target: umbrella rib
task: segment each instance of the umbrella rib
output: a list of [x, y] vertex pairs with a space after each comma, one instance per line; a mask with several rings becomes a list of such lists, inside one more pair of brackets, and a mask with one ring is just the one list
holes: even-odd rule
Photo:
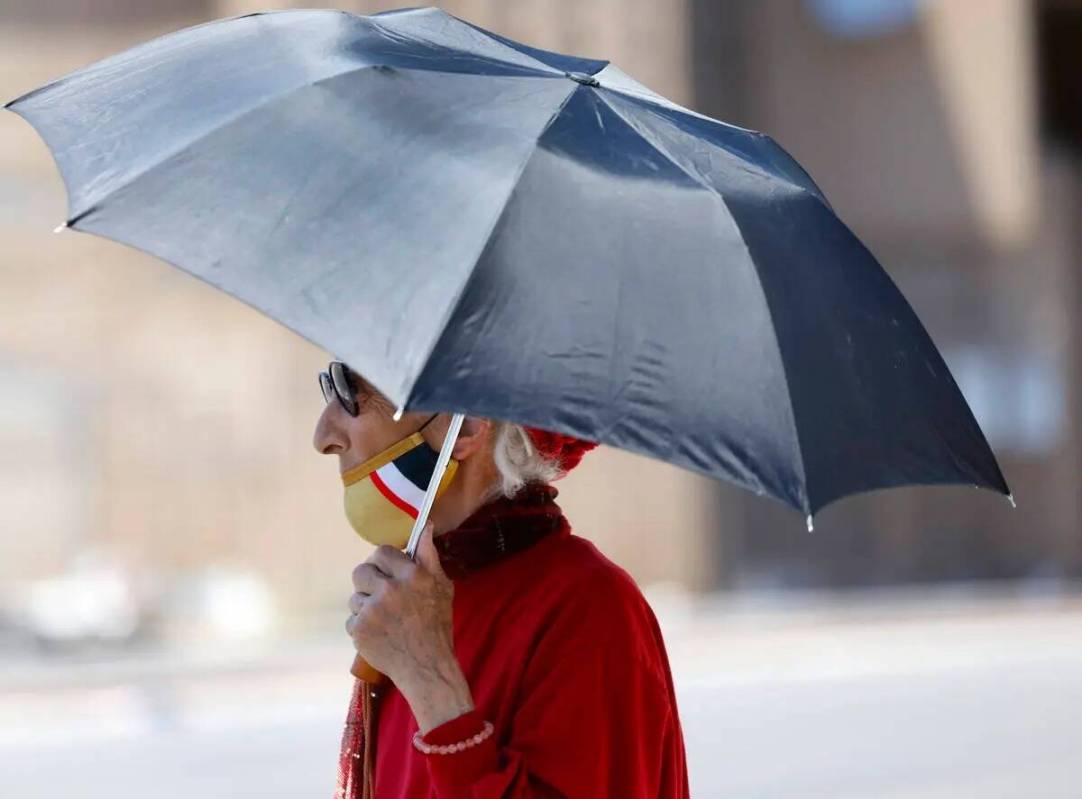
[[[531, 53], [540, 52], [551, 55], [588, 64], [602, 64], [594, 72], [586, 74], [596, 74], [606, 67], [610, 62], [600, 59], [581, 58], [576, 56], [571, 56], [553, 51], [547, 51], [517, 42], [501, 35], [448, 14], [463, 23], [473, 28], [491, 40], [500, 44], [517, 53], [524, 55], [541, 64], [546, 68], [555, 71], [559, 74], [564, 75], [565, 71], [546, 62]], [[518, 48], [525, 47], [525, 50]]]
[[[388, 67], [382, 64], [363, 64], [292, 87], [264, 100], [258, 104], [230, 116], [215, 126], [200, 132], [180, 146], [166, 153], [158, 160], [125, 179], [122, 183], [110, 189], [103, 195], [93, 200], [87, 207], [70, 218], [66, 223], [67, 227], [72, 227], [78, 222], [101, 207], [103, 203], [118, 192], [122, 191], [164, 164], [174, 159], [205, 138], [243, 119], [249, 115], [259, 111], [269, 104], [281, 101], [300, 91], [318, 86], [341, 77], [368, 69], [402, 69], [398, 67]], [[445, 74], [469, 74], [452, 71], [419, 68], [415, 71]], [[534, 76], [516, 76], [527, 78], [542, 78], [549, 79], [556, 76], [545, 73]]]
[[[710, 117], [680, 104], [655, 92], [625, 73], [613, 64], [608, 65], [620, 75], [606, 75], [608, 68], [604, 69], [595, 75], [602, 82], [602, 87], [607, 90], [685, 114], [723, 127], [750, 134], [758, 133], [758, 131], [742, 127]], [[615, 85], [611, 82], [611, 78], [625, 79], [636, 85]]]
[[[688, 168], [674, 157], [658, 142], [651, 137], [648, 130], [627, 117], [621, 110], [606, 99], [603, 93], [598, 92], [598, 97], [603, 100], [608, 108], [621, 119], [624, 123], [638, 134], [651, 148], [682, 173], [704, 188], [724, 199], [720, 192], [713, 186], [699, 173]], [[762, 174], [765, 178], [768, 173], [758, 173], [751, 170], [747, 170], [756, 174]]]
[[[411, 377], [411, 385], [403, 391], [404, 397], [400, 407], [407, 408], [413, 389], [443, 337], [448, 325], [456, 312], [476, 271], [477, 263], [485, 252], [500, 221], [504, 217], [508, 204], [506, 199], [500, 212], [496, 214], [487, 233], [482, 239], [477, 255], [474, 259], [474, 265], [449, 304], [436, 328], [436, 332], [424, 356], [419, 362], [421, 366], [417, 374]], [[537, 146], [542, 138], [559, 116], [570, 100], [582, 87], [577, 83], [568, 81], [572, 88], [552, 113], [535, 138], [534, 145], [518, 167], [507, 196], [509, 200], [514, 193], [522, 176], [537, 150]]]
[[298, 92], [351, 73], [380, 66], [375, 64], [364, 64], [292, 87], [228, 117], [212, 127], [200, 132], [176, 148], [166, 153], [160, 158], [127, 178], [120, 184], [110, 189], [103, 195], [93, 200], [87, 208], [70, 218], [67, 223], [69, 227], [100, 208], [103, 203], [115, 194], [128, 188], [137, 181], [162, 165], [172, 160], [205, 138], [243, 119], [249, 115], [259, 111], [272, 102], [278, 102]]
[[[422, 13], [426, 14], [437, 13], [473, 31], [483, 34], [486, 41], [497, 45], [518, 57], [524, 57], [537, 64], [537, 69], [545, 74], [554, 76], [564, 74], [551, 66], [528, 54], [520, 51], [492, 37], [488, 31], [473, 25], [439, 8], [424, 7], [400, 9], [367, 16], [351, 15], [368, 22], [382, 34], [397, 41], [417, 41], [398, 31], [393, 29], [382, 23], [383, 19]], [[480, 60], [522, 68], [526, 66], [516, 61], [491, 58], [478, 54], [470, 54]]]
[[[731, 212], [723, 194], [696, 172], [688, 169], [669, 153], [660, 142], [655, 141], [647, 129], [643, 129], [628, 118], [609, 102], [605, 101], [606, 106], [612, 110], [618, 117], [641, 137], [644, 142], [682, 173], [717, 197], [728, 213], [740, 235], [741, 244], [747, 256], [748, 261], [755, 269], [755, 264], [739, 226]], [[789, 401], [787, 405], [791, 426], [792, 437], [795, 444], [800, 471], [801, 491], [801, 508], [807, 515], [812, 513], [811, 501], [808, 496], [805, 458], [793, 407], [793, 395], [780, 343], [771, 325], [771, 331]], [[770, 305], [760, 281], [759, 285], [767, 312], [770, 313]], [[598, 96], [604, 97], [599, 91]]]
[[248, 18], [280, 13], [304, 13], [305, 9], [288, 9], [274, 12], [264, 11], [251, 12], [207, 21], [182, 28], [136, 45], [128, 49], [70, 72], [24, 93], [4, 103], [3, 108], [15, 111], [14, 105], [28, 100], [41, 93], [100, 69], [104, 66], [122, 58], [131, 58], [145, 51], [151, 50], [163, 39], [175, 40], [187, 36], [200, 29], [237, 22]]
[[[659, 110], [665, 109], [690, 116], [701, 121], [717, 127], [746, 134], [764, 141], [784, 154], [805, 178], [810, 186], [804, 185], [776, 172], [760, 169], [747, 171], [778, 181], [812, 196], [834, 214], [833, 209], [822, 191], [803, 167], [784, 151], [773, 138], [764, 132], [732, 125], [691, 110], [670, 101], [659, 95], [655, 99], [622, 87], [603, 86], [606, 90], [623, 97], [629, 101], [646, 105], [651, 113], [660, 115]], [[739, 159], [745, 159], [745, 154], [720, 143], [715, 143], [717, 147]], [[662, 116], [669, 125], [677, 126], [669, 119]], [[620, 115], [627, 121], [626, 116]], [[610, 102], [610, 107], [615, 108]]]

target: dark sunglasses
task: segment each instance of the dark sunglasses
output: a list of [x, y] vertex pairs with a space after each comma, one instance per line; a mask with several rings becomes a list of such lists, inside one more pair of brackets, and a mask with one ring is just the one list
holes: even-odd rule
[[327, 370], [319, 373], [319, 383], [325, 402], [329, 403], [335, 396], [349, 415], [355, 417], [360, 413], [356, 397], [358, 383], [354, 375], [347, 365], [339, 361], [331, 361]]

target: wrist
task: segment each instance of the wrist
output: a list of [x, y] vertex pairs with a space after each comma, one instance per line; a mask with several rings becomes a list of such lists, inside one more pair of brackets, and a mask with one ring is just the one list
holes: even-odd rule
[[417, 669], [404, 683], [397, 685], [409, 705], [422, 734], [474, 709], [472, 694], [457, 659], [452, 655], [438, 660], [429, 667]]

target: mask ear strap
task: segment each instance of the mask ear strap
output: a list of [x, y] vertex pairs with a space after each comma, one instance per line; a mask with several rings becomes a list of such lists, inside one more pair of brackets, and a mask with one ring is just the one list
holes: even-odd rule
[[448, 464], [464, 420], [464, 414], [457, 413], [453, 416], [428, 485], [423, 502], [416, 518], [405, 551], [408, 556], [413, 558], [420, 539], [421, 533], [426, 523], [440, 485]]

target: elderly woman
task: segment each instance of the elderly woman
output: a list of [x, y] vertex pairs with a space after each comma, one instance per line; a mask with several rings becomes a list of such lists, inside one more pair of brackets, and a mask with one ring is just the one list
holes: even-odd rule
[[488, 797], [685, 797], [688, 793], [684, 748], [667, 656], [655, 617], [632, 579], [586, 540], [572, 534], [550, 483], [573, 468], [592, 444], [509, 423], [479, 418], [466, 418], [414, 561], [401, 551], [449, 424], [449, 416], [405, 412], [396, 422], [393, 406], [359, 375], [338, 361], [319, 377], [327, 403], [313, 434], [317, 451], [337, 455], [346, 493], [346, 515], [354, 529], [379, 548], [354, 570], [347, 629], [360, 656], [389, 679], [381, 684], [356, 681], [342, 745], [338, 797], [392, 799]]

